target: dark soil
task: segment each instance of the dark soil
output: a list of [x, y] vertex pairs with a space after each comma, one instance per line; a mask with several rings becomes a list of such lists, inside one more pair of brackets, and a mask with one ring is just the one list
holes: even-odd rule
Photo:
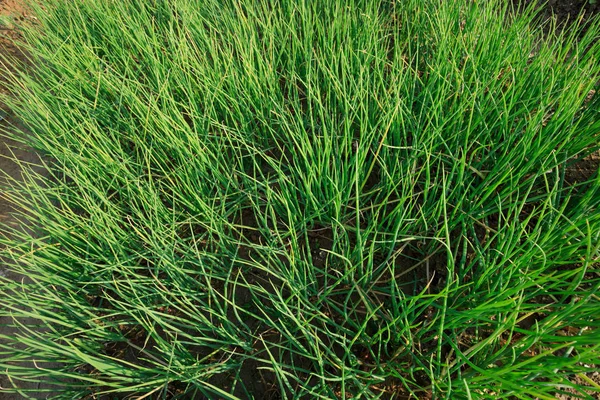
[[[592, 14], [600, 12], [600, 0], [547, 0], [547, 3], [540, 16], [543, 21], [555, 16], [558, 23], [573, 23], [583, 12], [583, 19], [588, 20]], [[522, 7], [530, 5], [535, 1], [533, 0], [511, 0], [513, 5], [516, 7]]]
[[[549, 0], [545, 10], [545, 17], [551, 17], [553, 13], [560, 22], [571, 21], [575, 20], [579, 14], [583, 11], [584, 15], [583, 14], [584, 19], [588, 19], [590, 15], [600, 12], [600, 1], [591, 2], [587, 0]], [[518, 2], [527, 4], [531, 3], [531, 0], [521, 0]]]

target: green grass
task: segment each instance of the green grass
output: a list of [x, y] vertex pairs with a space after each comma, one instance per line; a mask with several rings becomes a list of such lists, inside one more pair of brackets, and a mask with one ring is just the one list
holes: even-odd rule
[[[576, 162], [599, 148], [600, 96], [588, 97], [600, 78], [600, 23], [595, 18], [585, 32], [537, 27], [535, 7], [514, 14], [502, 1], [248, 0], [174, 0], [80, 1], [41, 0], [35, 8], [36, 24], [23, 28], [32, 63], [7, 74], [12, 94], [3, 98], [30, 130], [10, 134], [46, 155], [46, 176], [27, 169], [25, 182], [13, 181], [8, 195], [21, 209], [16, 216], [34, 232], [6, 227], [0, 255], [28, 279], [18, 283], [0, 277], [1, 316], [10, 316], [17, 333], [1, 336], [0, 367], [14, 381], [54, 382], [65, 399], [136, 396], [143, 398], [337, 399], [346, 398], [549, 399], [568, 390], [587, 396], [581, 382], [600, 365], [600, 268], [600, 177], [574, 179], [570, 174]], [[61, 368], [44, 368], [55, 361]]]

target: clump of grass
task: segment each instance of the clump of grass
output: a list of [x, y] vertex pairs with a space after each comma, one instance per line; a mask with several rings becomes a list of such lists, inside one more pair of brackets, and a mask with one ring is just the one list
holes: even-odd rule
[[[573, 163], [598, 149], [598, 96], [588, 96], [597, 87], [600, 25], [594, 20], [580, 39], [576, 29], [542, 35], [533, 6], [513, 15], [503, 2], [330, 0], [240, 1], [205, 0], [85, 1], [43, 0], [32, 6], [40, 23], [23, 31], [33, 67], [22, 66], [11, 78], [14, 95], [5, 99], [30, 130], [22, 140], [47, 156], [46, 174], [27, 173], [25, 182], [14, 181], [9, 195], [20, 208], [19, 218], [35, 233], [7, 228], [1, 256], [13, 261], [12, 269], [28, 278], [21, 282], [1, 279], [2, 316], [11, 316], [16, 333], [2, 336], [0, 365], [14, 382], [47, 380], [66, 398], [137, 395], [143, 398], [490, 398], [548, 398], [566, 391], [599, 390], [579, 384], [598, 362], [600, 341], [598, 249], [600, 245], [599, 175], [577, 181], [567, 175]], [[61, 368], [44, 368], [45, 363], [58, 363]]]

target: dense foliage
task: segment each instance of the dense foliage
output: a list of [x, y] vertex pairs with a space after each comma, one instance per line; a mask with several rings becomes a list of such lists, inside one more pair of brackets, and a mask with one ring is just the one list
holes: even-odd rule
[[[598, 250], [600, 243], [600, 178], [572, 175], [576, 162], [599, 148], [599, 100], [594, 95], [600, 72], [599, 22], [595, 19], [580, 38], [576, 28], [542, 35], [532, 7], [515, 14], [502, 1], [247, 0], [43, 0], [34, 6], [39, 23], [24, 30], [32, 63], [10, 76], [13, 95], [5, 99], [30, 130], [24, 137], [11, 133], [47, 156], [46, 174], [30, 171], [25, 183], [14, 182], [9, 196], [23, 209], [20, 218], [35, 234], [7, 227], [1, 255], [28, 278], [21, 282], [0, 280], [1, 315], [13, 316], [17, 334], [2, 337], [0, 365], [18, 386], [20, 380], [51, 380], [62, 392], [59, 398], [135, 394], [153, 398], [426, 398], [547, 398], [566, 390], [584, 393], [580, 385], [599, 358], [600, 324]], [[58, 363], [60, 368], [46, 369], [43, 363]]]

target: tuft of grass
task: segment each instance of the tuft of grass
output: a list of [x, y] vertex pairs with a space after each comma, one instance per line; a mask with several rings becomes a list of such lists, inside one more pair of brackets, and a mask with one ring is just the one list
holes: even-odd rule
[[598, 386], [582, 387], [586, 373], [597, 370], [600, 346], [599, 292], [600, 176], [577, 180], [569, 175], [574, 163], [598, 149], [600, 128], [598, 87], [600, 47], [598, 18], [589, 23], [584, 33], [550, 27], [548, 36], [535, 23], [535, 4], [515, 14], [504, 1], [230, 0], [41, 0], [33, 4], [37, 25], [22, 28], [31, 63], [7, 73], [12, 93], [2, 98], [26, 125], [28, 132], [5, 132], [47, 155], [44, 175], [26, 167], [25, 181], [13, 181], [7, 195], [20, 210], [16, 216], [30, 231], [5, 226], [0, 253], [24, 279], [18, 282], [0, 277], [1, 317], [10, 319], [14, 334], [0, 335], [0, 365], [17, 387], [21, 381], [46, 382], [61, 399], [98, 397], [268, 399], [409, 398], [548, 399], [560, 393], [598, 391]]

